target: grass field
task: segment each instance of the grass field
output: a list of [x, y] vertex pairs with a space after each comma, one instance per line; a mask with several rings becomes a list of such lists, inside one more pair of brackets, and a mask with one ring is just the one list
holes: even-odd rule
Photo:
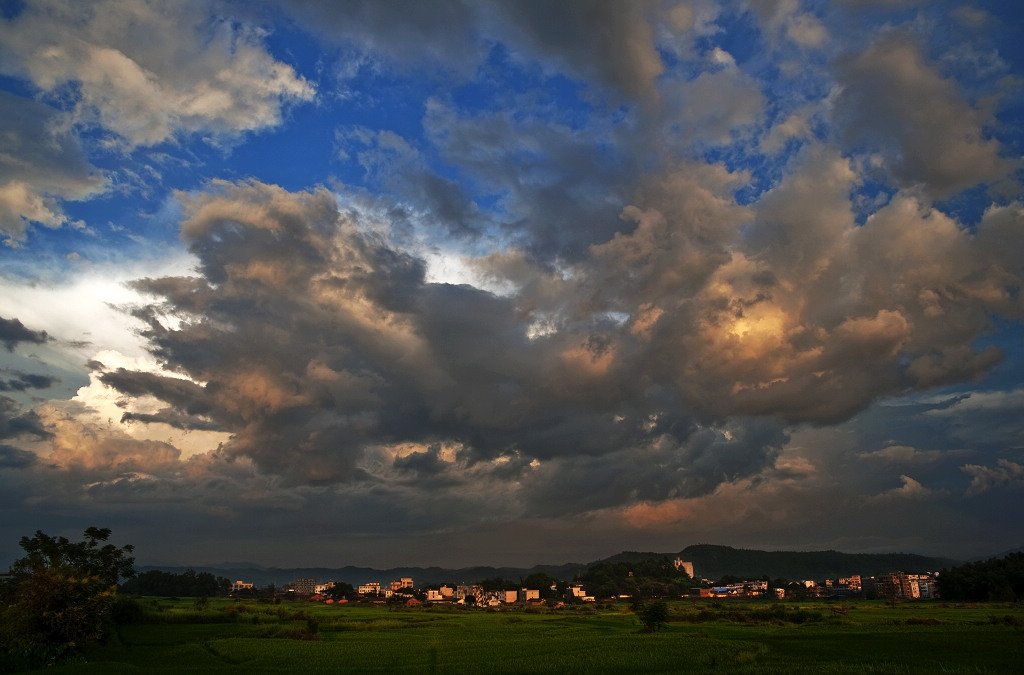
[[[87, 651], [83, 662], [46, 669], [51, 673], [395, 673], [1009, 673], [1024, 672], [1024, 606], [991, 604], [961, 605], [920, 602], [892, 606], [872, 602], [788, 604], [679, 602], [670, 605], [671, 621], [658, 633], [643, 633], [636, 617], [622, 604], [551, 609], [463, 609], [445, 606], [391, 609], [381, 606], [215, 601], [198, 610], [192, 601], [143, 599], [144, 622], [120, 627], [106, 644]], [[844, 614], [832, 612], [832, 606], [849, 610]]]

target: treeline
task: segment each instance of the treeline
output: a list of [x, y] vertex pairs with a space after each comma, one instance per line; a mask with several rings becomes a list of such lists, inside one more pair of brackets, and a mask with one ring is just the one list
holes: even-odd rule
[[945, 600], [990, 601], [1024, 601], [1024, 552], [1016, 552], [1003, 557], [968, 563], [947, 570], [943, 569], [938, 579], [939, 595]]
[[682, 570], [677, 570], [667, 556], [637, 561], [608, 561], [595, 564], [576, 576], [575, 581], [585, 585], [595, 596], [605, 598], [620, 595], [651, 598], [685, 595], [689, 593], [690, 588], [699, 585]]
[[122, 592], [139, 595], [200, 597], [213, 597], [226, 594], [230, 591], [231, 583], [228, 579], [205, 572], [198, 573], [190, 569], [179, 574], [155, 570], [147, 571], [125, 582], [121, 588]]

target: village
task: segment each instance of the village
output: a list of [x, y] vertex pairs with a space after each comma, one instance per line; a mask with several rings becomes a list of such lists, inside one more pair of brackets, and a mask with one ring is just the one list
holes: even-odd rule
[[[276, 597], [301, 598], [328, 604], [342, 604], [351, 601], [412, 605], [443, 603], [481, 607], [497, 607], [505, 605], [560, 605], [623, 600], [630, 600], [633, 595], [620, 593], [601, 597], [585, 583], [567, 583], [549, 579], [550, 584], [543, 587], [494, 588], [482, 583], [434, 584], [418, 587], [410, 576], [388, 582], [368, 581], [357, 586], [333, 581], [318, 583], [315, 578], [300, 577], [279, 589], [272, 589]], [[728, 584], [702, 578], [685, 593], [676, 596], [695, 599], [749, 598], [787, 599], [787, 593], [805, 598], [851, 599], [858, 598], [880, 598], [896, 600], [930, 599], [938, 597], [936, 572], [920, 574], [894, 572], [868, 577], [856, 575], [831, 579], [790, 582], [785, 587], [765, 579], [731, 580]], [[675, 571], [696, 581], [692, 563], [676, 558], [672, 563]], [[258, 591], [253, 583], [238, 580], [231, 584], [231, 594], [252, 594]]]

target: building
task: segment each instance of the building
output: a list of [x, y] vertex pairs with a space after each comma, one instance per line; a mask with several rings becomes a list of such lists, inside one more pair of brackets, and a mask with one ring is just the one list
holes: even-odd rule
[[316, 583], [314, 578], [296, 578], [291, 585], [294, 592], [298, 595], [314, 595], [316, 588]]
[[908, 599], [931, 598], [937, 597], [935, 579], [932, 575], [924, 574], [908, 574], [901, 572], [882, 575], [874, 579], [874, 584], [878, 597], [893, 599]]
[[254, 584], [240, 580], [234, 581], [231, 586], [231, 592], [236, 592], [240, 591], [251, 590], [254, 588]]
[[369, 582], [359, 586], [358, 585], [357, 592], [362, 595], [375, 595], [379, 594], [381, 589], [379, 582]]
[[470, 604], [482, 604], [485, 594], [483, 588], [478, 585], [473, 585], [459, 584], [455, 590], [455, 598], [459, 603]]
[[576, 586], [572, 586], [568, 589], [572, 596], [577, 599], [586, 602], [594, 602], [595, 598], [587, 594], [583, 587], [578, 585]]
[[677, 571], [681, 570], [686, 572], [686, 573], [691, 579], [695, 578], [694, 574], [694, 570], [692, 562], [686, 562], [679, 558], [674, 559], [674, 566]]

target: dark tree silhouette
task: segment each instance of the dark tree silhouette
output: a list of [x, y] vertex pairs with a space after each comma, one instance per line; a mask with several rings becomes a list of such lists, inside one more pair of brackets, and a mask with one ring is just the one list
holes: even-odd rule
[[19, 544], [27, 554], [10, 567], [15, 581], [5, 589], [0, 619], [0, 645], [5, 651], [24, 655], [29, 662], [52, 663], [78, 651], [84, 645], [101, 637], [104, 619], [110, 611], [120, 579], [134, 576], [132, 546], [117, 547], [106, 543], [111, 533], [110, 529], [86, 528], [84, 541], [72, 542], [63, 537], [51, 537], [38, 530], [32, 538], [22, 537]]

